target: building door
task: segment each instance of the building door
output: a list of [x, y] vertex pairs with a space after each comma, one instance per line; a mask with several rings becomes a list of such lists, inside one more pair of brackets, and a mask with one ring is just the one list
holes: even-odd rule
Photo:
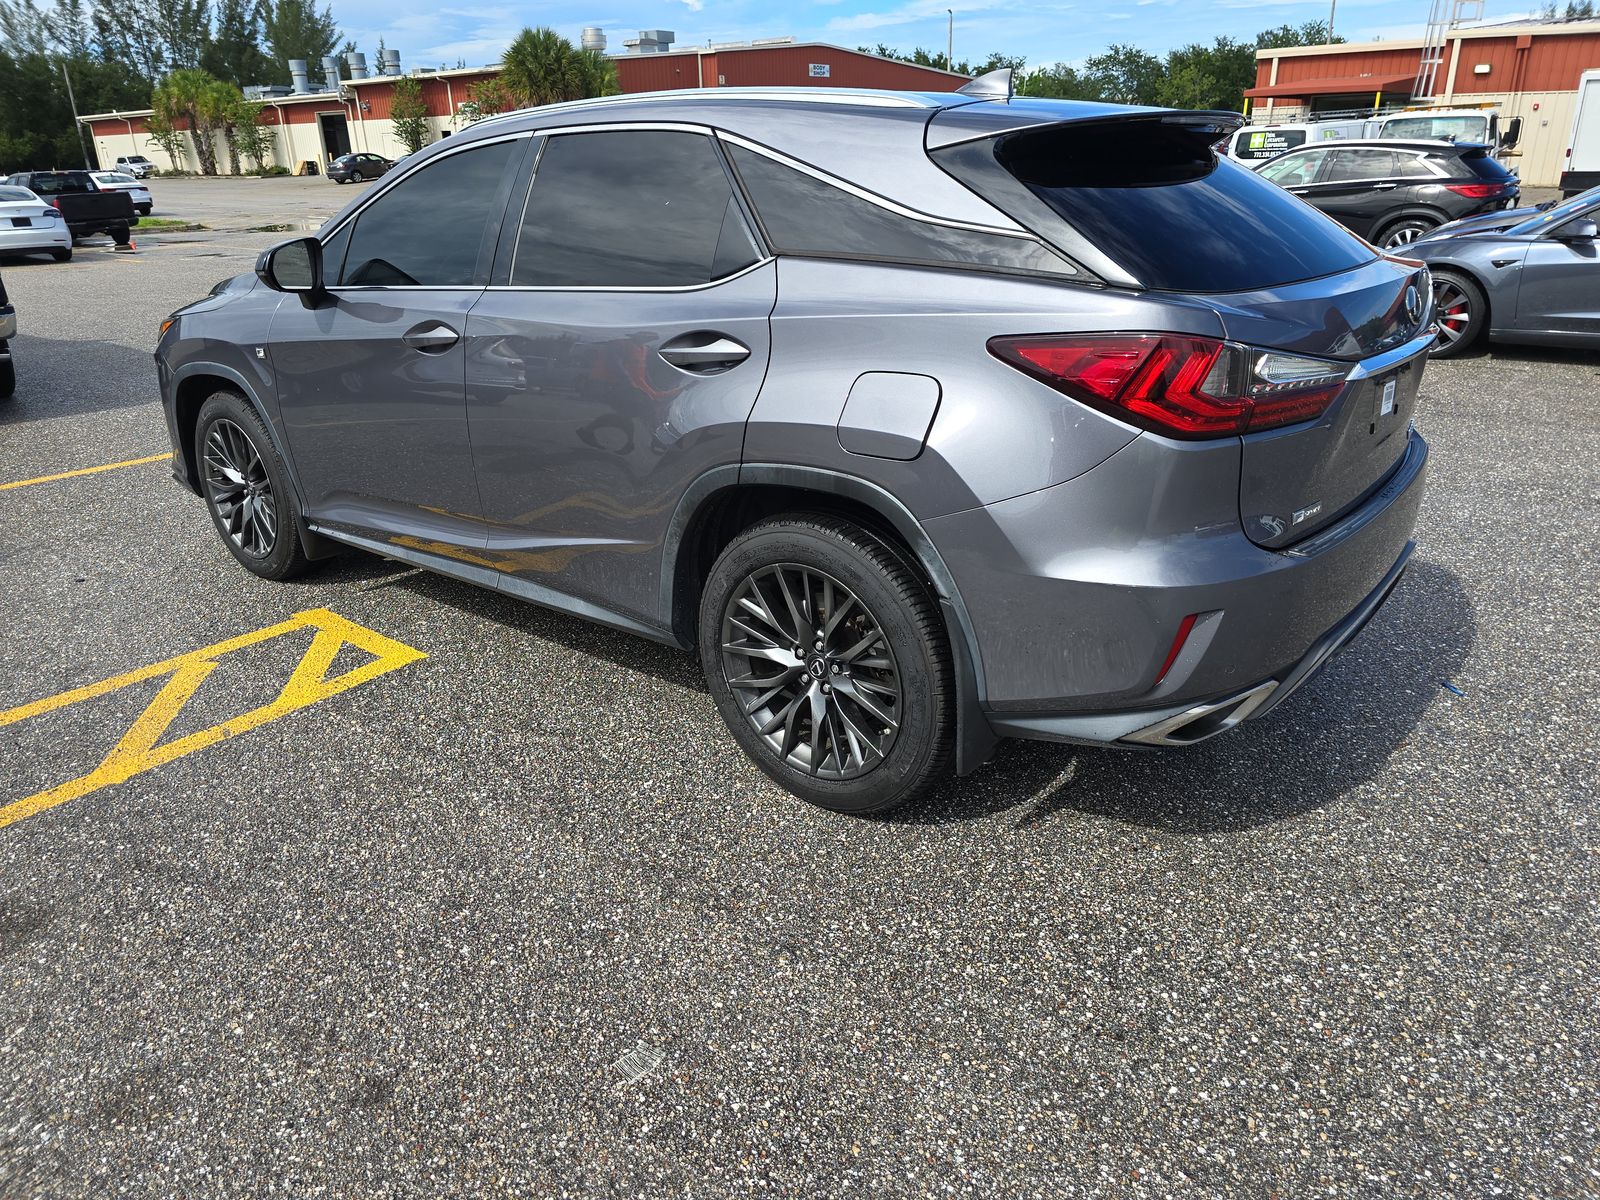
[[346, 115], [342, 112], [325, 112], [316, 114], [324, 150], [324, 163], [347, 154], [351, 151]]

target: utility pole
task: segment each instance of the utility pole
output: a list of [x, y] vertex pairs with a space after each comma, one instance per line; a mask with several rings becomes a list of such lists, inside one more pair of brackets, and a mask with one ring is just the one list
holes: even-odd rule
[[953, 71], [953, 9], [947, 8], [948, 19], [946, 71]]
[[82, 125], [77, 113], [73, 91], [66, 63], [64, 58], [61, 63], [61, 70], [68, 92], [70, 105], [83, 157], [85, 170], [92, 170]]
[[1336, 11], [1337, 0], [1330, 0], [1330, 16], [1328, 24], [1327, 37], [1329, 46], [1334, 43], [1334, 19]]

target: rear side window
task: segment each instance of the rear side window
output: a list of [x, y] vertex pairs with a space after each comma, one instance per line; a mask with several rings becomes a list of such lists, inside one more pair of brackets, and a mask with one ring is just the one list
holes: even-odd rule
[[1384, 181], [1396, 174], [1395, 155], [1393, 151], [1385, 149], [1366, 149], [1353, 147], [1332, 151], [1332, 161], [1329, 172], [1324, 182]]
[[493, 251], [492, 234], [497, 230], [507, 196], [501, 185], [514, 155], [526, 145], [522, 142], [508, 140], [436, 159], [386, 191], [358, 212], [339, 282], [346, 286], [468, 286], [485, 281], [488, 254]]
[[760, 258], [734, 196], [733, 185], [709, 136], [686, 132], [637, 130], [569, 134], [549, 138], [540, 156], [522, 220], [510, 276], [513, 286], [638, 288], [704, 285], [748, 267]]
[[735, 144], [728, 149], [773, 247], [779, 252], [808, 256], [897, 261], [919, 264], [956, 265], [1072, 276], [1078, 273], [1067, 260], [1033, 240], [936, 225], [897, 214], [812, 176]]
[[1327, 158], [1329, 150], [1310, 150], [1269, 163], [1258, 168], [1260, 176], [1282, 187], [1302, 186], [1311, 184], [1315, 179], [1322, 164]]
[[[1214, 155], [1204, 132], [1175, 123], [1147, 119], [1056, 125], [1000, 137], [988, 149], [995, 164], [1041, 202], [1061, 225], [1039, 231], [1052, 241], [1086, 240], [1149, 289], [1206, 293], [1251, 290], [1337, 273], [1373, 260], [1373, 250], [1325, 216], [1252, 171]], [[947, 168], [991, 200], [1005, 195], [980, 158], [951, 156]]]

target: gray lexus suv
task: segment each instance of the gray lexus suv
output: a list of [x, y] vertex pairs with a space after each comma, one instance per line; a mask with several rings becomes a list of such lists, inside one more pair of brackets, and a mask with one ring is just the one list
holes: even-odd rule
[[177, 479], [205, 499], [222, 542], [249, 571], [283, 580], [342, 546], [354, 546], [697, 652], [731, 735], [768, 775], [804, 799], [844, 812], [878, 811], [981, 764], [1004, 736], [1123, 746], [1182, 746], [1214, 735], [1281, 704], [1360, 629], [1394, 587], [1409, 557], [1428, 451], [1411, 422], [1433, 329], [1427, 269], [1379, 252], [1297, 199], [1211, 151], [1238, 116], [1013, 98], [1003, 76], [954, 94], [716, 89], [577, 102], [490, 118], [411, 157], [311, 237], [288, 241], [166, 322], [156, 354]]

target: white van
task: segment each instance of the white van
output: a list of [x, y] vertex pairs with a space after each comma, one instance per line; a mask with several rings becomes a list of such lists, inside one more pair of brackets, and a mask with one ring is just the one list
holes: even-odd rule
[[1229, 158], [1247, 165], [1256, 164], [1307, 144], [1329, 139], [1357, 139], [1363, 136], [1364, 124], [1361, 120], [1288, 123], [1246, 126], [1239, 129], [1229, 141], [1226, 153]]
[[1600, 184], [1600, 70], [1589, 70], [1580, 75], [1573, 125], [1566, 153], [1566, 159], [1559, 183], [1564, 198], [1569, 198]]

